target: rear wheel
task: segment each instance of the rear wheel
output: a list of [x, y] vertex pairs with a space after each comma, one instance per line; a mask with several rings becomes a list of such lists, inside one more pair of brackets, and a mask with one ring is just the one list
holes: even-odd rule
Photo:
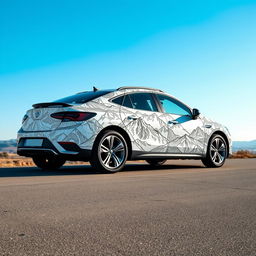
[[58, 169], [65, 164], [65, 160], [61, 158], [55, 157], [43, 157], [39, 156], [41, 157], [32, 157], [33, 161], [37, 167], [45, 170], [47, 169], [51, 169], [55, 170]]
[[105, 172], [110, 173], [114, 173], [120, 171], [124, 166], [126, 162], [128, 155], [128, 148], [127, 144], [125, 140], [121, 134], [115, 131], [107, 130], [101, 136], [96, 139], [92, 152], [92, 159], [90, 162], [93, 168]]
[[217, 134], [218, 135], [215, 135], [211, 138], [209, 143], [208, 146], [206, 158], [203, 158], [202, 160], [203, 164], [207, 167], [213, 168], [220, 167], [224, 164], [227, 157], [227, 144], [225, 140], [222, 136]]
[[163, 165], [167, 160], [165, 159], [150, 159], [146, 160], [147, 163], [152, 166], [155, 167]]

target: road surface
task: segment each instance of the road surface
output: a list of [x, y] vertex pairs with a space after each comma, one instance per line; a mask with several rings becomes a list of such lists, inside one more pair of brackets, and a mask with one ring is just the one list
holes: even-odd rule
[[143, 163], [129, 164], [123, 172], [115, 174], [99, 174], [95, 172], [88, 166], [65, 167], [58, 171], [49, 171], [45, 172], [35, 168], [0, 168], [0, 255], [136, 255], [205, 255], [256, 256], [256, 159], [246, 159], [244, 160], [228, 160], [224, 168], [214, 169], [204, 168], [199, 161], [190, 161], [180, 160], [170, 161], [164, 166], [155, 170]]

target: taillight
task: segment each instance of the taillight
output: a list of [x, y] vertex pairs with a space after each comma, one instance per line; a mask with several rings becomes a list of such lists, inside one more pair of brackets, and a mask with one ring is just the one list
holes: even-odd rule
[[59, 112], [51, 114], [52, 119], [53, 118], [62, 120], [63, 122], [78, 121], [85, 121], [95, 116], [96, 114], [97, 113], [83, 112], [76, 112], [69, 111], [67, 112]]

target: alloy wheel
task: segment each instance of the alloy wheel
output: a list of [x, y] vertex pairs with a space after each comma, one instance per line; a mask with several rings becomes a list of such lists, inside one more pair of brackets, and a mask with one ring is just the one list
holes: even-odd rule
[[115, 169], [121, 166], [125, 160], [126, 156], [126, 148], [123, 142], [118, 136], [114, 135], [107, 135], [103, 140], [100, 146], [99, 151], [100, 158], [102, 163], [106, 168], [111, 169]]
[[210, 151], [210, 156], [215, 165], [220, 165], [224, 162], [227, 155], [227, 147], [225, 142], [222, 138], [218, 137], [217, 137], [211, 142]]

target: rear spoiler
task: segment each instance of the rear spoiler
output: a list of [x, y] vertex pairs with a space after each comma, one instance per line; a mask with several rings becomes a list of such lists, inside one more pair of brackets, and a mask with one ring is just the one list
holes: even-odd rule
[[68, 107], [73, 105], [71, 105], [66, 103], [56, 102], [51, 102], [47, 103], [40, 103], [32, 105], [33, 108], [41, 108], [54, 107], [58, 107], [56, 106], [63, 107]]

